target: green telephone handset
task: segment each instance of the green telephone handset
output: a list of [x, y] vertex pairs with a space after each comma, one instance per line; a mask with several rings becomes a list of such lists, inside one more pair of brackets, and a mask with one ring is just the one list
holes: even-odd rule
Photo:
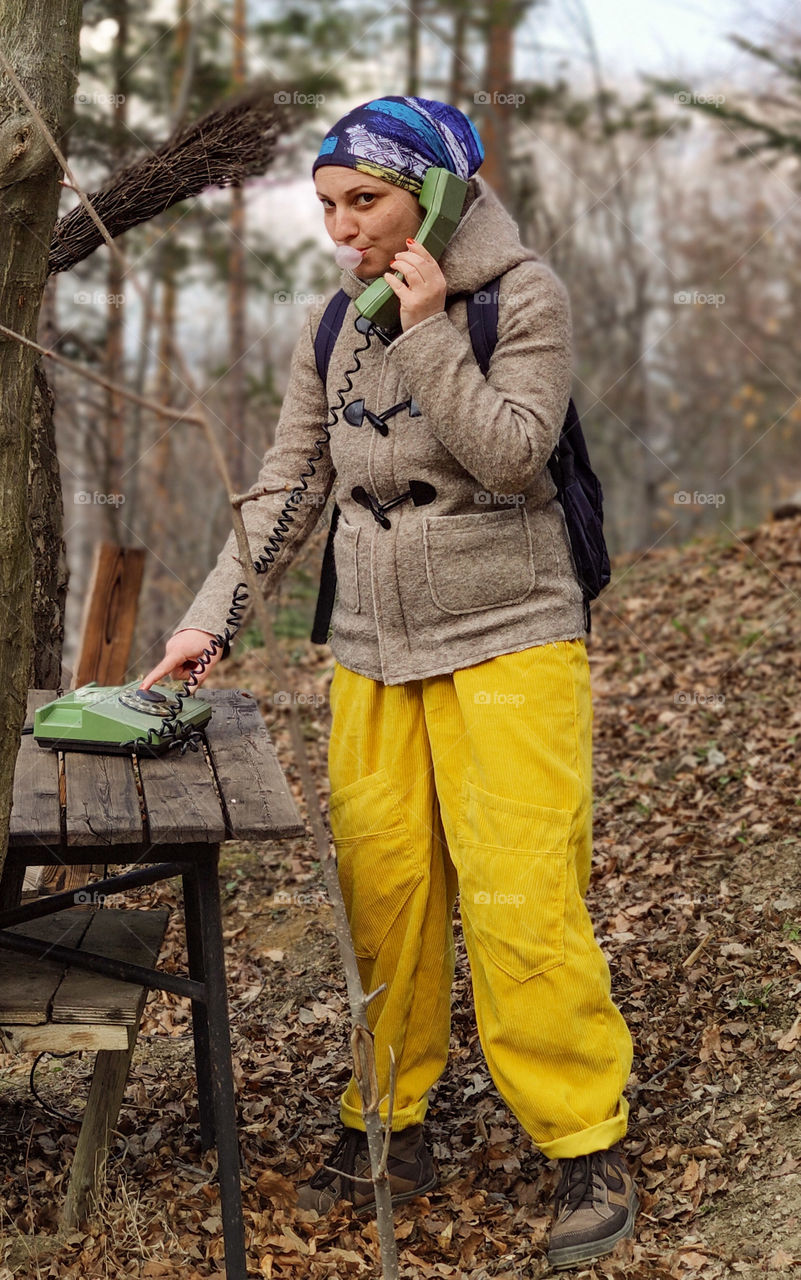
[[[415, 238], [438, 260], [457, 226], [462, 212], [467, 191], [467, 181], [447, 169], [433, 166], [427, 170], [418, 199], [427, 212]], [[378, 327], [389, 331], [399, 324], [400, 305], [397, 296], [383, 277], [372, 282], [365, 291], [356, 297], [354, 304], [360, 315], [373, 321]], [[402, 279], [402, 271], [395, 272]]]

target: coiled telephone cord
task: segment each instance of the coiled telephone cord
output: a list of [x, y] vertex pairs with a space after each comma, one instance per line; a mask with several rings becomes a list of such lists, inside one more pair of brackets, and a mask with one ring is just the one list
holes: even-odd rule
[[[199, 677], [218, 651], [229, 646], [240, 627], [249, 597], [246, 581], [236, 584], [224, 631], [214, 637], [195, 660], [195, 668], [183, 682], [183, 690], [172, 694], [178, 704], [176, 710], [142, 736], [124, 744], [128, 749], [143, 753], [167, 743], [167, 750], [178, 749], [183, 756], [188, 748], [196, 752], [204, 742], [202, 730], [179, 724], [184, 697], [192, 696], [190, 690], [200, 684]], [[347, 395], [353, 388], [352, 376], [361, 369], [360, 355], [370, 348], [374, 333], [386, 344], [393, 339], [370, 320], [360, 316], [355, 322], [355, 329], [366, 338], [363, 345], [354, 350], [354, 366], [345, 371], [346, 387], [338, 391], [338, 402], [329, 408], [330, 420], [323, 425], [323, 434], [314, 444], [316, 452], [307, 458], [307, 469], [301, 472], [300, 481], [290, 493], [269, 539], [253, 566], [257, 574], [267, 573], [285, 541], [284, 535], [294, 518], [297, 501], [308, 488], [307, 480], [316, 473], [315, 463], [323, 457], [323, 448], [330, 441], [332, 429], [337, 423]]]

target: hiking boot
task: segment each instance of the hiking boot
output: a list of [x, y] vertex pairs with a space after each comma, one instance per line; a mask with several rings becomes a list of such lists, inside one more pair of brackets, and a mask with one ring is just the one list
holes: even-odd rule
[[582, 1156], [559, 1160], [560, 1178], [555, 1192], [554, 1221], [551, 1231], [547, 1258], [551, 1266], [557, 1269], [592, 1260], [610, 1252], [618, 1240], [633, 1235], [633, 1226], [639, 1202], [633, 1180], [622, 1154], [616, 1147]]
[[[325, 1163], [342, 1172], [337, 1174], [321, 1167], [310, 1180], [298, 1188], [298, 1208], [314, 1209], [320, 1214], [326, 1214], [339, 1199], [351, 1201], [357, 1213], [376, 1208], [373, 1183], [354, 1182], [352, 1177], [371, 1178], [371, 1171], [366, 1133], [346, 1126]], [[432, 1157], [423, 1135], [423, 1125], [419, 1123], [392, 1133], [387, 1160], [392, 1206], [402, 1203], [433, 1188], [438, 1183]]]

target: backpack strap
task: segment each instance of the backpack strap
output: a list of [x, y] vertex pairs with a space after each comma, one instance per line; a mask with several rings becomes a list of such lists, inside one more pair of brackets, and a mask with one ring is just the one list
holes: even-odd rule
[[[316, 644], [326, 644], [336, 589], [336, 574], [334, 556], [334, 541], [339, 515], [339, 506], [334, 504], [329, 531], [323, 555], [319, 589], [310, 641]], [[340, 289], [329, 301], [315, 334], [314, 345], [316, 366], [322, 382], [325, 387], [331, 357], [350, 299], [346, 292]]]
[[323, 314], [314, 339], [315, 360], [319, 376], [325, 386], [331, 356], [350, 300], [344, 289], [340, 289], [330, 300]]
[[331, 521], [322, 561], [320, 583], [310, 641], [315, 644], [326, 644], [328, 640], [328, 630], [333, 609], [336, 586], [336, 572], [334, 556], [334, 542], [340, 511], [338, 504], [334, 504]]
[[501, 277], [497, 276], [476, 293], [467, 296], [467, 316], [469, 333], [475, 356], [483, 375], [487, 376], [491, 357], [497, 343], [498, 299]]

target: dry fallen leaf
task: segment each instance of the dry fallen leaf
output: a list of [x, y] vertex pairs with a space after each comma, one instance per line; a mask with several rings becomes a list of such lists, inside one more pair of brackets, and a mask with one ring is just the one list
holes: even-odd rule
[[777, 1047], [782, 1050], [787, 1051], [795, 1048], [801, 1038], [801, 1014], [799, 1014], [788, 1031], [777, 1041]]
[[769, 1258], [768, 1265], [770, 1269], [775, 1270], [783, 1271], [790, 1267], [799, 1265], [801, 1259], [795, 1258], [784, 1250], [780, 1248], [773, 1253]]

